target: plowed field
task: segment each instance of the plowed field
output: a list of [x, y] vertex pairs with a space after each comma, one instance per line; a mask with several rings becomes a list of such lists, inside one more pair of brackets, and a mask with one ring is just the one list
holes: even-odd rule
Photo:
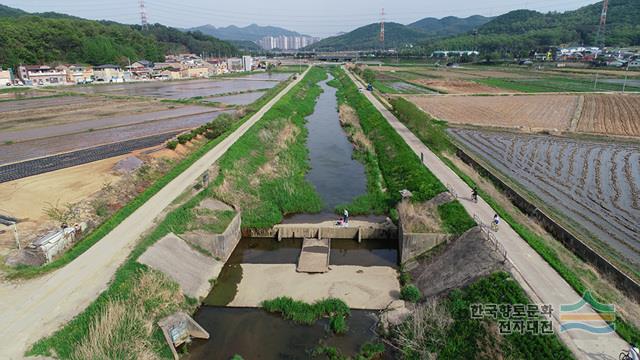
[[595, 94], [584, 96], [584, 103], [578, 120], [577, 131], [581, 132], [605, 134], [610, 135], [633, 136], [640, 136], [640, 96], [636, 95], [606, 95]]
[[620, 143], [576, 140], [547, 136], [525, 135], [457, 129], [450, 129], [450, 133], [466, 147], [483, 158], [496, 169], [522, 185], [522, 187], [533, 193], [556, 212], [577, 223], [584, 229], [614, 250], [618, 256], [636, 266], [640, 266], [640, 176], [640, 146]]
[[453, 123], [531, 129], [547, 129], [568, 130], [575, 112], [578, 102], [578, 96], [570, 95], [505, 96], [413, 96], [407, 95], [406, 98], [434, 117]]

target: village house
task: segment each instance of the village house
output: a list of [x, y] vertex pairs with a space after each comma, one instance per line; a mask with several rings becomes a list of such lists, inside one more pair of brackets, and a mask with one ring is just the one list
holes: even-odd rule
[[227, 69], [231, 72], [236, 72], [243, 71], [243, 62], [241, 58], [228, 58], [227, 61]]
[[139, 79], [151, 79], [153, 74], [154, 68], [154, 63], [146, 60], [140, 60], [135, 62], [129, 66], [127, 66], [127, 70], [130, 74], [132, 78]]
[[209, 68], [208, 68], [204, 66], [199, 66], [197, 67], [189, 67], [187, 68], [182, 70], [181, 73], [182, 78], [205, 78], [209, 76]]
[[10, 69], [6, 70], [1, 69], [0, 67], [0, 87], [9, 86], [13, 83], [12, 73]]
[[161, 69], [154, 70], [152, 76], [154, 79], [165, 80], [177, 80], [182, 78], [182, 70], [179, 68], [172, 67], [168, 66], [170, 67], [165, 67]]
[[205, 66], [207, 66], [209, 70], [209, 74], [210, 76], [221, 75], [229, 72], [227, 68], [227, 62], [222, 59], [210, 59], [205, 62]]
[[124, 82], [124, 73], [120, 66], [116, 65], [108, 64], [104, 64], [106, 65], [102, 65], [94, 67], [94, 75], [96, 81], [107, 82]]
[[66, 73], [62, 71], [54, 69], [45, 65], [29, 65], [25, 66], [19, 66], [17, 76], [26, 85], [45, 86], [52, 85], [60, 85], [66, 83]]
[[71, 64], [73, 65], [61, 65], [55, 68], [57, 70], [66, 73], [66, 82], [72, 84], [84, 84], [93, 82], [94, 78], [94, 74], [93, 67], [89, 65]]

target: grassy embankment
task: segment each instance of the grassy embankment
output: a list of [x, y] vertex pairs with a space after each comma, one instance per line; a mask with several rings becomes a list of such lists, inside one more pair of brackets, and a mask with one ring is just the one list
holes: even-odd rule
[[[105, 291], [81, 313], [54, 334], [35, 343], [29, 351], [27, 355], [50, 355], [54, 353], [61, 359], [110, 358], [171, 358], [171, 354], [159, 329], [156, 325], [157, 320], [179, 309], [188, 312], [195, 310], [198, 301], [183, 296], [178, 290], [176, 284], [167, 280], [160, 274], [137, 262], [138, 257], [154, 243], [170, 232], [183, 233], [192, 229], [194, 220], [198, 215], [196, 207], [204, 198], [213, 196], [212, 189], [208, 188], [172, 211], [135, 247], [125, 262], [116, 272], [113, 280]], [[299, 84], [277, 104], [290, 103], [291, 93], [306, 92], [306, 85]], [[215, 229], [223, 226], [222, 221], [228, 221], [231, 214], [219, 217], [220, 224], [208, 224]], [[267, 114], [282, 111], [274, 107]], [[154, 281], [141, 281], [148, 278]], [[264, 122], [266, 115], [259, 123]], [[152, 287], [146, 284], [157, 284]]]
[[[368, 196], [375, 201], [366, 201], [368, 198], [358, 199], [349, 207], [354, 209], [367, 208], [363, 204], [378, 204], [386, 198], [387, 206], [391, 208], [400, 200], [400, 190], [405, 189], [412, 191], [414, 202], [423, 202], [446, 190], [437, 178], [422, 164], [420, 160], [404, 141], [375, 108], [358, 90], [341, 68], [335, 68], [333, 74], [339, 85], [337, 94], [340, 104], [348, 105], [351, 109], [355, 109], [355, 113], [366, 136], [373, 145], [369, 156], [373, 157], [377, 154], [377, 161], [387, 187], [386, 193], [375, 193], [371, 191]], [[474, 222], [458, 202], [454, 201], [440, 206], [438, 212], [444, 231], [459, 235], [474, 226]], [[377, 174], [373, 173], [369, 177], [369, 187], [376, 185]], [[348, 129], [348, 134], [353, 131]]]
[[[368, 100], [361, 94], [342, 69], [335, 69], [333, 73], [338, 82], [334, 84], [339, 84], [337, 93], [339, 104], [345, 104], [354, 109], [363, 132], [372, 143], [382, 177], [386, 186], [386, 192], [380, 193], [370, 201], [362, 201], [362, 206], [354, 206], [349, 208], [366, 208], [367, 202], [371, 209], [385, 201], [387, 208], [392, 208], [401, 199], [400, 190], [409, 189], [413, 194], [412, 200], [420, 202], [429, 200], [446, 189], [440, 182], [427, 168], [423, 166], [420, 160], [409, 147]], [[369, 176], [372, 182], [376, 176]], [[356, 199], [355, 204], [360, 200]]]
[[167, 173], [144, 191], [133, 200], [114, 214], [58, 258], [47, 264], [39, 267], [23, 266], [7, 272], [7, 278], [32, 278], [62, 267], [79, 256], [101, 239], [141, 206], [165, 186], [233, 132], [281, 91], [287, 85], [283, 83], [272, 89], [251, 105], [247, 107], [247, 112], [240, 120], [230, 126], [226, 131], [216, 138], [210, 140], [179, 162]]
[[[597, 279], [598, 276], [584, 266], [584, 262], [578, 259], [567, 249], [563, 247], [557, 250], [552, 247], [548, 239], [540, 235], [531, 227], [520, 222], [485, 191], [479, 186], [479, 195], [539, 254], [553, 267], [564, 280], [581, 295], [586, 291], [591, 290], [598, 301], [605, 302], [612, 299], [607, 293], [599, 293], [594, 289], [588, 289], [586, 285], [587, 279]], [[476, 183], [472, 178], [457, 167], [446, 155], [455, 156], [455, 147], [446, 132], [446, 122], [435, 120], [419, 109], [413, 104], [403, 99], [397, 99], [392, 102], [397, 118], [402, 122], [449, 166], [464, 181], [471, 187], [477, 187]], [[615, 323], [617, 333], [627, 341], [633, 343], [640, 341], [640, 330], [622, 319], [619, 313]], [[557, 251], [567, 252], [567, 257], [575, 259], [571, 262], [562, 261]]]
[[431, 358], [431, 354], [437, 354], [437, 359], [471, 359], [482, 358], [493, 359], [497, 358], [518, 359], [573, 359], [572, 354], [559, 340], [555, 335], [534, 335], [515, 333], [503, 335], [499, 333], [498, 321], [507, 319], [499, 314], [497, 319], [487, 318], [479, 320], [471, 318], [470, 307], [474, 304], [527, 304], [531, 302], [517, 283], [505, 272], [499, 272], [478, 280], [466, 288], [452, 291], [446, 298], [419, 304], [411, 316], [400, 325], [391, 329], [389, 337], [400, 352], [403, 359], [417, 360]]
[[309, 168], [308, 159], [308, 150], [306, 146], [307, 129], [304, 125], [306, 116], [312, 113], [321, 90], [317, 83], [327, 77], [325, 71], [317, 67], [311, 69], [309, 73], [295, 89], [285, 96], [271, 110], [222, 156], [218, 162], [219, 172], [213, 183], [213, 190], [218, 198], [241, 209], [243, 213], [242, 227], [247, 228], [267, 228], [282, 221], [284, 215], [302, 212], [313, 213], [322, 210], [321, 199], [311, 184], [304, 178]]

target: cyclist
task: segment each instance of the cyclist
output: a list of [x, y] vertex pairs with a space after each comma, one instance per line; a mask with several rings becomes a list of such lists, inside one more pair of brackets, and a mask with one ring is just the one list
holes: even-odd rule
[[491, 226], [493, 230], [494, 231], [498, 232], [498, 226], [500, 222], [500, 218], [499, 218], [498, 214], [495, 214], [492, 221]]
[[472, 199], [474, 203], [477, 203], [478, 199], [478, 192], [477, 187], [474, 187], [472, 190]]

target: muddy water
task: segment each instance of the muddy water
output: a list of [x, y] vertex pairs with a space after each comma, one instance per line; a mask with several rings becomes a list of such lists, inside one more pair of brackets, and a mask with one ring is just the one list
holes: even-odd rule
[[374, 331], [376, 324], [376, 317], [371, 313], [366, 311], [352, 310], [348, 320], [349, 331], [343, 335], [335, 335], [330, 332], [327, 320], [321, 320], [312, 326], [297, 325], [276, 315], [269, 314], [260, 309], [209, 307], [202, 307], [194, 319], [210, 333], [210, 340], [195, 340], [188, 348], [189, 354], [188, 359], [213, 359], [228, 360], [234, 355], [240, 355], [245, 359], [312, 359], [311, 351], [319, 345], [326, 345], [338, 348], [344, 355], [354, 356], [363, 344], [370, 341], [374, 341], [377, 337]]
[[309, 132], [307, 143], [310, 154], [311, 169], [306, 177], [315, 187], [324, 202], [325, 211], [332, 211], [337, 205], [347, 203], [366, 192], [366, 176], [364, 166], [359, 162], [352, 158], [353, 148], [340, 124], [337, 109], [336, 89], [328, 85], [326, 80], [320, 83], [323, 92], [318, 100], [313, 114], [308, 117], [306, 126]]

